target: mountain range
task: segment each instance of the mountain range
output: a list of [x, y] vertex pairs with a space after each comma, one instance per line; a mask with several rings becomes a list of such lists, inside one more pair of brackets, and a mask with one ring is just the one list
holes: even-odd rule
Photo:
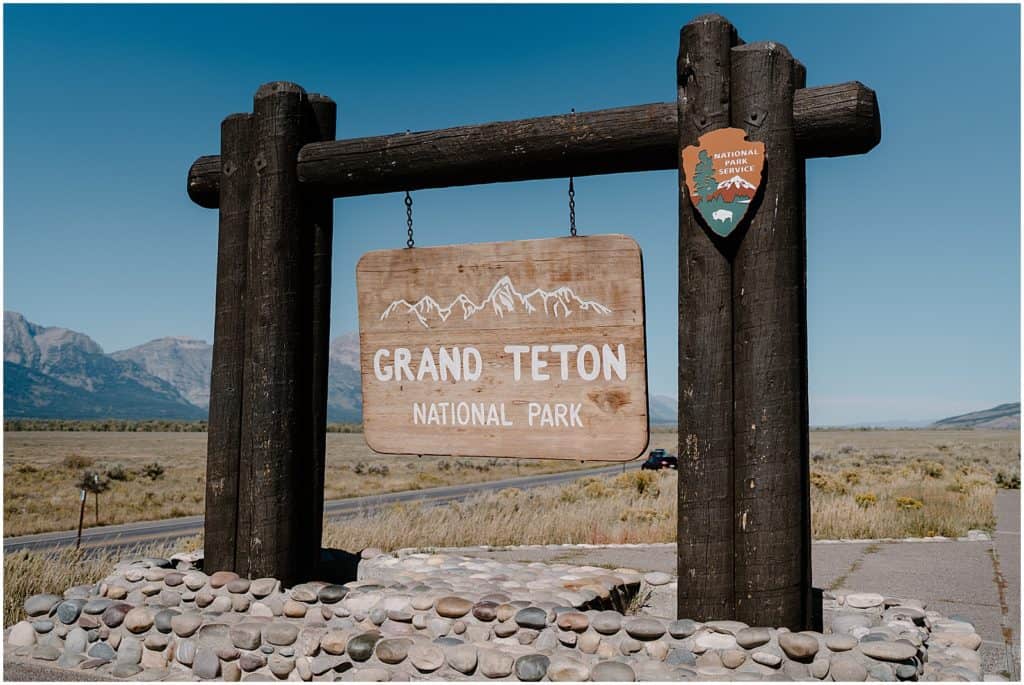
[[[179, 337], [166, 337], [108, 354], [86, 334], [59, 327], [47, 327], [30, 322], [20, 313], [5, 310], [4, 319], [4, 418], [119, 419], [160, 419], [199, 420], [207, 417], [212, 346], [205, 341]], [[361, 422], [362, 413], [361, 380], [359, 368], [359, 341], [356, 332], [335, 337], [330, 346], [328, 386], [328, 420], [332, 422]], [[650, 396], [651, 423], [676, 423], [676, 400], [667, 396]]]
[[1003, 429], [1019, 429], [1021, 404], [1018, 402], [1001, 404], [990, 409], [949, 417], [935, 422], [931, 427], [940, 428], [980, 428]]
[[756, 192], [756, 187], [738, 175], [718, 183], [716, 191], [712, 194], [711, 198], [721, 198], [724, 202], [731, 203], [735, 201], [737, 197], [746, 197], [748, 202]]
[[601, 303], [581, 298], [568, 285], [551, 290], [537, 288], [525, 294], [516, 289], [510, 277], [506, 275], [498, 280], [484, 299], [478, 304], [465, 294], [460, 292], [447, 306], [441, 306], [431, 295], [424, 295], [413, 304], [402, 298], [391, 302], [380, 316], [381, 320], [387, 319], [396, 311], [413, 315], [424, 327], [429, 328], [433, 319], [440, 319], [441, 323], [446, 322], [457, 306], [461, 309], [463, 321], [479, 312], [489, 310], [499, 317], [519, 311], [529, 315], [542, 310], [545, 315], [557, 317], [568, 317], [575, 311], [594, 311], [601, 314], [608, 314], [612, 311]]

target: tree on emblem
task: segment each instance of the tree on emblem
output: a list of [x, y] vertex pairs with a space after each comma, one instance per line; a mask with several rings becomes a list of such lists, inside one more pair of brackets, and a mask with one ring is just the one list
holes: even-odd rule
[[717, 183], [711, 158], [706, 150], [700, 150], [698, 162], [695, 168], [694, 179], [694, 188], [702, 200], [707, 200], [717, 189]]

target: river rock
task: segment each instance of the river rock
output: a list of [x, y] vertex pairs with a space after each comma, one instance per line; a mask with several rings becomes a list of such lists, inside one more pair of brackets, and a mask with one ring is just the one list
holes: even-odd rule
[[757, 663], [772, 668], [776, 668], [780, 666], [782, 662], [782, 658], [780, 655], [767, 651], [754, 651], [750, 658]]
[[213, 679], [220, 675], [220, 661], [214, 650], [204, 647], [200, 647], [196, 652], [192, 667], [195, 675], [202, 679]]
[[135, 634], [143, 633], [153, 626], [153, 616], [147, 608], [143, 607], [137, 607], [130, 610], [124, 617], [124, 625], [126, 629]]
[[111, 599], [103, 597], [95, 597], [88, 600], [83, 606], [82, 613], [93, 615], [98, 615], [103, 613], [113, 602]]
[[32, 617], [46, 615], [58, 604], [62, 601], [62, 597], [52, 594], [37, 594], [28, 597], [24, 603], [24, 608], [27, 615]]
[[544, 629], [547, 623], [547, 612], [537, 607], [529, 607], [520, 610], [515, 615], [514, 620], [520, 627], [538, 630]]
[[647, 641], [656, 640], [665, 634], [665, 628], [661, 622], [650, 618], [634, 618], [627, 621], [625, 625], [625, 629], [628, 634], [635, 639]]
[[832, 657], [830, 667], [830, 674], [833, 680], [837, 682], [842, 682], [851, 681], [855, 682], [866, 681], [868, 674], [866, 667], [853, 655], [842, 654]]
[[459, 618], [465, 615], [471, 611], [473, 607], [473, 603], [461, 597], [447, 596], [437, 600], [435, 604], [435, 609], [439, 616], [450, 618]]
[[342, 585], [330, 584], [319, 589], [318, 596], [320, 601], [325, 604], [335, 604], [344, 598], [349, 593], [348, 588]]
[[592, 668], [591, 677], [595, 682], [631, 682], [635, 680], [635, 673], [631, 667], [627, 664], [615, 661], [601, 661]]
[[299, 627], [294, 624], [288, 623], [281, 621], [275, 621], [265, 625], [263, 629], [263, 639], [272, 645], [285, 646], [293, 644], [298, 637]]
[[250, 650], [254, 650], [258, 649], [262, 641], [262, 637], [263, 625], [253, 622], [242, 622], [231, 627], [229, 633], [231, 644], [238, 649]]
[[217, 571], [209, 576], [209, 583], [212, 588], [219, 588], [223, 587], [232, 581], [237, 579], [240, 577], [237, 573], [230, 571]]
[[502, 678], [507, 676], [512, 673], [515, 661], [511, 655], [493, 648], [483, 648], [479, 650], [478, 659], [478, 667], [481, 674], [489, 678]]
[[251, 580], [244, 578], [238, 577], [227, 582], [225, 586], [229, 593], [238, 594], [242, 594], [249, 591], [251, 584]]
[[175, 660], [184, 665], [191, 666], [194, 660], [196, 651], [196, 645], [192, 640], [186, 639], [181, 639], [176, 642], [175, 647]]
[[171, 628], [175, 635], [182, 637], [189, 637], [195, 633], [202, 624], [202, 616], [194, 612], [186, 612], [175, 615], [170, 618], [170, 622]]
[[786, 654], [792, 659], [799, 661], [804, 661], [812, 659], [819, 649], [819, 644], [816, 638], [809, 635], [798, 633], [787, 632], [780, 634], [778, 639], [779, 645]]
[[590, 671], [588, 667], [579, 661], [568, 657], [559, 656], [551, 659], [547, 669], [547, 676], [550, 681], [559, 682], [582, 682], [587, 680], [590, 675]]
[[142, 643], [136, 638], [129, 636], [125, 636], [121, 641], [117, 649], [117, 662], [124, 664], [138, 664], [141, 660], [143, 649]]
[[54, 624], [52, 620], [48, 619], [39, 619], [32, 622], [32, 625], [35, 631], [40, 634], [44, 634], [48, 633], [54, 629]]
[[288, 657], [278, 654], [274, 654], [269, 657], [268, 662], [268, 666], [271, 672], [279, 679], [285, 679], [294, 669], [295, 665], [295, 661], [294, 657]]
[[91, 657], [108, 661], [114, 660], [116, 656], [115, 650], [106, 642], [97, 642], [89, 648], [87, 654]]
[[715, 632], [703, 631], [695, 637], [695, 645], [703, 650], [714, 650], [731, 649], [737, 647], [737, 638], [728, 634]]
[[830, 634], [825, 637], [826, 648], [834, 652], [841, 652], [848, 651], [856, 647], [858, 643], [857, 639], [847, 634]]
[[688, 637], [694, 634], [699, 627], [697, 623], [689, 619], [681, 619], [670, 622], [668, 627], [668, 631], [671, 636], [680, 639]]
[[409, 660], [420, 672], [425, 673], [433, 672], [445, 664], [445, 657], [443, 652], [440, 648], [430, 645], [421, 645], [417, 644], [412, 646], [409, 650]]
[[406, 638], [390, 638], [381, 640], [376, 644], [375, 651], [376, 655], [379, 660], [387, 664], [399, 664], [407, 658], [412, 641]]
[[324, 635], [321, 639], [320, 644], [321, 649], [325, 652], [332, 655], [339, 655], [344, 653], [349, 640], [349, 634], [340, 630], [331, 630]]
[[547, 673], [550, 663], [550, 659], [546, 656], [542, 654], [529, 654], [521, 656], [515, 661], [514, 670], [517, 677], [520, 681], [529, 682], [541, 681]]
[[913, 646], [903, 642], [893, 642], [879, 641], [863, 642], [863, 640], [860, 644], [860, 651], [867, 656], [884, 661], [904, 661], [912, 658], [917, 655], [917, 650]]
[[473, 645], [465, 644], [448, 647], [445, 651], [446, 653], [446, 659], [449, 666], [462, 674], [469, 675], [473, 673], [477, 666], [478, 659], [477, 648]]
[[621, 629], [622, 617], [620, 613], [613, 611], [603, 611], [596, 614], [591, 620], [591, 625], [595, 631], [602, 634], [609, 635], [615, 634]]
[[360, 634], [349, 640], [346, 646], [346, 652], [352, 660], [361, 662], [369, 659], [373, 654], [374, 648], [377, 642], [380, 638], [380, 634], [374, 631]]
[[744, 651], [737, 649], [729, 649], [727, 650], [723, 650], [720, 656], [722, 665], [730, 669], [735, 669], [742, 665], [746, 661], [747, 655]]
[[81, 613], [86, 601], [79, 598], [77, 599], [70, 599], [62, 602], [57, 606], [56, 613], [57, 618], [63, 623], [67, 625], [75, 623]]
[[262, 654], [258, 652], [243, 652], [240, 656], [239, 661], [239, 665], [242, 671], [249, 672], [255, 671], [266, 665], [267, 661], [266, 657]]
[[9, 647], [27, 647], [36, 644], [36, 632], [32, 625], [27, 621], [20, 621], [13, 626], [6, 641]]

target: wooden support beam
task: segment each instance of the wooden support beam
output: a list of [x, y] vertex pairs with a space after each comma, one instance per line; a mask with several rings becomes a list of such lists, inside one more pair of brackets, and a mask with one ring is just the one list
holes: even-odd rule
[[730, 49], [740, 41], [732, 24], [718, 15], [706, 15], [692, 21], [682, 28], [677, 69], [678, 88], [679, 240], [679, 355], [678, 536], [678, 616], [702, 621], [732, 618], [735, 614], [733, 566], [733, 395], [732, 307], [731, 298], [732, 266], [728, 255], [722, 251], [724, 241], [713, 238], [703, 226], [684, 183], [681, 152], [687, 146], [698, 144], [699, 135], [730, 125]]
[[250, 197], [253, 174], [252, 141], [252, 115], [235, 114], [226, 118], [221, 125], [221, 157], [224, 165], [220, 198], [214, 337], [210, 393], [204, 537], [204, 560], [209, 570], [235, 569], [242, 410], [243, 376], [245, 353], [245, 303]]
[[[332, 270], [333, 252], [333, 199], [304, 189], [306, 197], [304, 204], [312, 234], [312, 372], [311, 387], [313, 440], [312, 462], [313, 478], [312, 495], [309, 499], [309, 527], [306, 532], [308, 539], [304, 544], [319, 551], [322, 543], [322, 529], [324, 509], [324, 480], [326, 461], [326, 443]], [[337, 105], [328, 96], [309, 94], [305, 140], [316, 141], [335, 140]]]
[[746, 130], [748, 139], [765, 143], [766, 155], [762, 186], [733, 258], [732, 295], [733, 347], [735, 559], [734, 563], [736, 619], [752, 625], [784, 626], [795, 631], [808, 629], [810, 588], [809, 507], [803, 480], [807, 462], [807, 426], [804, 187], [803, 160], [797, 151], [793, 121], [793, 98], [804, 71], [783, 45], [768, 42], [738, 46], [731, 50], [731, 125]]
[[277, 577], [287, 586], [311, 577], [318, 561], [319, 547], [308, 542], [312, 511], [311, 500], [316, 480], [313, 465], [312, 377], [313, 235], [304, 195], [296, 174], [296, 159], [309, 131], [306, 93], [293, 83], [277, 82], [261, 85], [254, 98], [254, 173], [250, 211], [246, 304], [247, 351], [244, 377], [241, 470], [239, 485], [239, 521], [235, 571], [245, 577]]
[[[426, 188], [499, 182], [677, 168], [677, 103], [654, 104], [412, 133], [406, 133], [309, 144], [299, 154], [299, 178], [334, 198]], [[866, 153], [880, 142], [880, 120], [875, 92], [857, 82], [803, 89], [793, 97], [793, 122], [800, 155], [807, 158]], [[220, 166], [216, 156], [199, 157], [188, 171], [187, 194], [201, 207], [216, 208]]]

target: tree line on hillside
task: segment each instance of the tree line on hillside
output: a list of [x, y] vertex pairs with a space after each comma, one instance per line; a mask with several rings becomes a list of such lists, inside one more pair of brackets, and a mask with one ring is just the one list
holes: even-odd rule
[[[4, 420], [4, 432], [33, 431], [104, 432], [208, 432], [208, 422], [204, 420], [196, 421], [181, 421], [154, 419], [148, 420], [125, 420], [117, 419], [95, 420], [35, 419], [18, 419]], [[327, 433], [362, 433], [362, 425], [355, 423], [333, 423], [327, 425]]]

